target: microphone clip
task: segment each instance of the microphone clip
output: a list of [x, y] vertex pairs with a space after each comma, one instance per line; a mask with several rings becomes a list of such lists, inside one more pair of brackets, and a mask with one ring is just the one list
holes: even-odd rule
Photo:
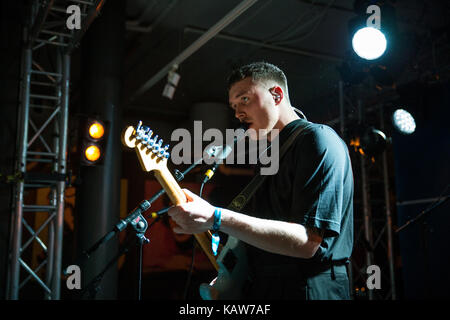
[[[146, 223], [145, 219], [143, 218], [142, 213], [146, 211], [150, 208], [151, 204], [148, 200], [143, 200], [127, 217], [116, 224], [115, 228], [119, 231], [121, 231], [125, 229], [128, 224], [131, 224], [136, 231], [138, 231], [135, 226], [137, 224], [143, 220]], [[137, 228], [143, 228], [144, 226], [140, 227]]]
[[131, 225], [136, 232], [136, 235], [138, 239], [144, 243], [148, 243], [151, 241], [145, 237], [145, 233], [148, 227], [148, 223], [144, 217], [140, 213], [136, 218], [131, 221]]

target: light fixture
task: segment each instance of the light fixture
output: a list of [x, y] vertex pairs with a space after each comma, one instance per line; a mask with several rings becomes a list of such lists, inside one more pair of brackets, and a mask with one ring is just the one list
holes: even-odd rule
[[385, 134], [381, 131], [371, 126], [366, 126], [360, 125], [355, 128], [353, 135], [350, 141], [350, 145], [354, 148], [355, 152], [359, 153], [364, 156], [368, 156], [372, 158], [380, 154], [385, 150], [388, 143], [390, 143], [390, 138], [387, 138]]
[[360, 29], [353, 35], [352, 42], [352, 46], [357, 55], [364, 59], [369, 60], [373, 60], [378, 58], [382, 56], [386, 50], [387, 44], [386, 38], [382, 32], [378, 29], [371, 27], [365, 27]]
[[94, 139], [99, 139], [103, 137], [104, 133], [104, 127], [100, 122], [94, 121], [89, 127], [89, 135]]
[[413, 133], [416, 129], [416, 125], [414, 117], [407, 111], [403, 109], [398, 109], [393, 113], [392, 120], [394, 126], [400, 133], [408, 135]]
[[163, 91], [162, 95], [168, 99], [172, 99], [173, 97], [178, 84], [181, 77], [176, 71], [178, 69], [178, 65], [174, 65], [168, 74], [167, 81], [168, 81], [163, 90]]
[[89, 145], [85, 150], [84, 155], [86, 159], [87, 160], [93, 163], [99, 160], [101, 153], [100, 148], [96, 145]]
[[81, 151], [80, 149], [81, 164], [87, 166], [102, 165], [104, 158], [104, 153], [106, 149], [107, 135], [109, 124], [109, 122], [104, 120], [105, 119], [100, 120], [97, 116], [92, 116], [94, 117], [82, 118], [80, 124], [80, 143]]

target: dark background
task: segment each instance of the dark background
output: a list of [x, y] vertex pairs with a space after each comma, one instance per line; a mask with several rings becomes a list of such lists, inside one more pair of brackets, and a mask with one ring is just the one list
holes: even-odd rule
[[[377, 1], [386, 8], [389, 39], [386, 55], [373, 62], [363, 62], [352, 53], [349, 26], [361, 8], [367, 7], [373, 1], [354, 1], [260, 0], [182, 63], [177, 71], [182, 77], [172, 100], [162, 96], [166, 77], [131, 102], [131, 98], [140, 87], [240, 2], [199, 0], [183, 1], [109, 0], [72, 55], [70, 101], [70, 148], [76, 145], [77, 116], [96, 111], [89, 88], [102, 89], [96, 85], [97, 67], [106, 61], [102, 76], [119, 78], [115, 99], [120, 100], [120, 116], [116, 125], [122, 128], [141, 120], [155, 128], [166, 141], [170, 140], [170, 133], [177, 128], [191, 128], [193, 120], [203, 120], [205, 124], [224, 128], [231, 127], [232, 114], [227, 108], [226, 76], [233, 67], [248, 62], [263, 60], [276, 64], [285, 71], [288, 79], [290, 99], [293, 105], [303, 110], [310, 121], [330, 124], [350, 143], [350, 136], [358, 118], [357, 99], [362, 99], [365, 110], [365, 124], [379, 126], [378, 107], [384, 107], [385, 133], [393, 139], [387, 150], [394, 227], [399, 227], [428, 207], [431, 203], [396, 206], [399, 202], [440, 197], [450, 181], [449, 126], [449, 1]], [[394, 235], [396, 281], [398, 298], [435, 298], [448, 297], [447, 289], [450, 284], [447, 229], [449, 224], [448, 203], [444, 203], [421, 221]], [[2, 1], [0, 5], [1, 72], [0, 79], [0, 143], [3, 151], [0, 155], [0, 174], [13, 174], [20, 76], [21, 34], [32, 1], [17, 1]], [[183, 298], [193, 244], [192, 237], [174, 241], [168, 220], [156, 222], [148, 233], [151, 243], [145, 246], [144, 256], [151, 257], [167, 249], [163, 235], [167, 235], [172, 243], [173, 254], [180, 258], [157, 266], [148, 259], [144, 267], [143, 298]], [[158, 190], [151, 175], [143, 173], [133, 152], [122, 147], [115, 150], [115, 156], [121, 159], [119, 176], [127, 183], [125, 213], [130, 211], [142, 200]], [[0, 185], [0, 287], [5, 288], [12, 193], [12, 186], [2, 181]], [[206, 197], [217, 204], [225, 206], [249, 179], [249, 175], [217, 173]], [[116, 298], [133, 299], [136, 291], [136, 252], [132, 247], [119, 264], [117, 276], [106, 281], [117, 283]], [[390, 123], [391, 112], [399, 106], [409, 109], [416, 117], [417, 131], [409, 136], [397, 134]], [[355, 237], [362, 220], [359, 156], [350, 146], [355, 178]], [[78, 252], [76, 231], [66, 225], [65, 230], [63, 264], [71, 263]], [[187, 296], [197, 299], [197, 284], [212, 278], [213, 270], [200, 262], [196, 267]], [[344, 81], [346, 125], [344, 134], [339, 130], [339, 98], [338, 83]], [[205, 166], [196, 169], [185, 179], [193, 191], [197, 192]], [[354, 255], [356, 261], [362, 260], [363, 244], [356, 237]], [[70, 164], [75, 174], [83, 175], [76, 159], [76, 151], [69, 150], [73, 153]], [[25, 290], [24, 297], [34, 299], [39, 297], [34, 286]], [[376, 173], [382, 158], [377, 156], [369, 169]], [[383, 198], [381, 189], [372, 188], [373, 199]], [[374, 215], [384, 215], [383, 205], [375, 204]], [[119, 210], [112, 212], [112, 220], [119, 220]], [[63, 298], [73, 298], [73, 292], [63, 292]], [[207, 107], [213, 103], [224, 104], [223, 108]], [[197, 247], [198, 262], [205, 258]], [[51, 64], [52, 56], [48, 53], [47, 61]], [[78, 213], [74, 209], [73, 214], [76, 222]], [[84, 188], [81, 182], [75, 188]]]

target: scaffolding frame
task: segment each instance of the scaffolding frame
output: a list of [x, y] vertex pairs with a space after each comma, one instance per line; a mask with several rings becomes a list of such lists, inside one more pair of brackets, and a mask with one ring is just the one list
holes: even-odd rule
[[[20, 299], [20, 291], [30, 280], [34, 280], [43, 291], [43, 299], [60, 299], [64, 212], [64, 196], [67, 179], [66, 154], [67, 148], [71, 54], [92, 22], [99, 14], [105, 0], [40, 0], [32, 3], [28, 22], [24, 28], [21, 67], [15, 165], [16, 179], [14, 186], [14, 197], [11, 217], [6, 298], [12, 300]], [[68, 14], [65, 9], [70, 5], [76, 5], [80, 8], [81, 18], [81, 29], [69, 30], [66, 25]], [[36, 193], [49, 190], [48, 204], [37, 203]], [[31, 244], [37, 245], [44, 257], [38, 262]], [[40, 225], [29, 223], [40, 214], [47, 214]], [[44, 59], [42, 52], [47, 49], [48, 60]], [[45, 240], [43, 234], [48, 235]], [[29, 235], [27, 239], [25, 232]]]
[[[361, 197], [362, 208], [354, 210], [354, 224], [355, 236], [354, 248], [363, 248], [364, 263], [358, 264], [354, 259], [350, 257], [349, 273], [350, 287], [353, 298], [361, 298], [371, 300], [396, 300], [395, 276], [393, 246], [391, 201], [390, 196], [387, 153], [386, 149], [376, 162], [370, 163], [370, 170], [368, 170], [369, 162], [366, 156], [359, 154], [357, 158], [360, 164], [354, 163], [353, 167], [358, 168], [360, 172], [353, 172], [360, 177]], [[350, 108], [357, 111], [357, 119], [351, 119], [362, 123], [367, 113], [378, 114], [379, 124], [371, 123], [383, 131], [385, 127], [383, 106], [379, 105], [370, 108], [366, 107], [361, 99], [361, 88], [356, 89], [356, 95], [352, 97], [346, 93], [343, 82], [339, 81], [338, 87], [339, 103], [339, 118], [329, 122], [333, 124], [339, 123], [340, 133], [345, 141], [345, 123], [350, 120], [346, 115], [346, 109]], [[371, 265], [376, 265], [380, 267], [383, 286], [380, 290], [373, 289], [369, 290], [365, 287], [367, 276], [367, 268]], [[381, 188], [383, 189], [383, 199], [373, 199], [371, 190], [375, 187]], [[358, 283], [362, 284], [360, 289], [354, 285]]]

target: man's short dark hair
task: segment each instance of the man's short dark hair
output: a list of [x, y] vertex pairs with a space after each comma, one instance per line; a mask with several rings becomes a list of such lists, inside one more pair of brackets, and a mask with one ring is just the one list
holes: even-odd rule
[[266, 62], [255, 62], [240, 67], [233, 70], [230, 74], [227, 80], [228, 92], [232, 86], [232, 85], [250, 76], [254, 81], [263, 80], [270, 80], [274, 81], [282, 87], [285, 92], [285, 95], [288, 96], [288, 92], [287, 79], [284, 73], [281, 69], [274, 65]]

